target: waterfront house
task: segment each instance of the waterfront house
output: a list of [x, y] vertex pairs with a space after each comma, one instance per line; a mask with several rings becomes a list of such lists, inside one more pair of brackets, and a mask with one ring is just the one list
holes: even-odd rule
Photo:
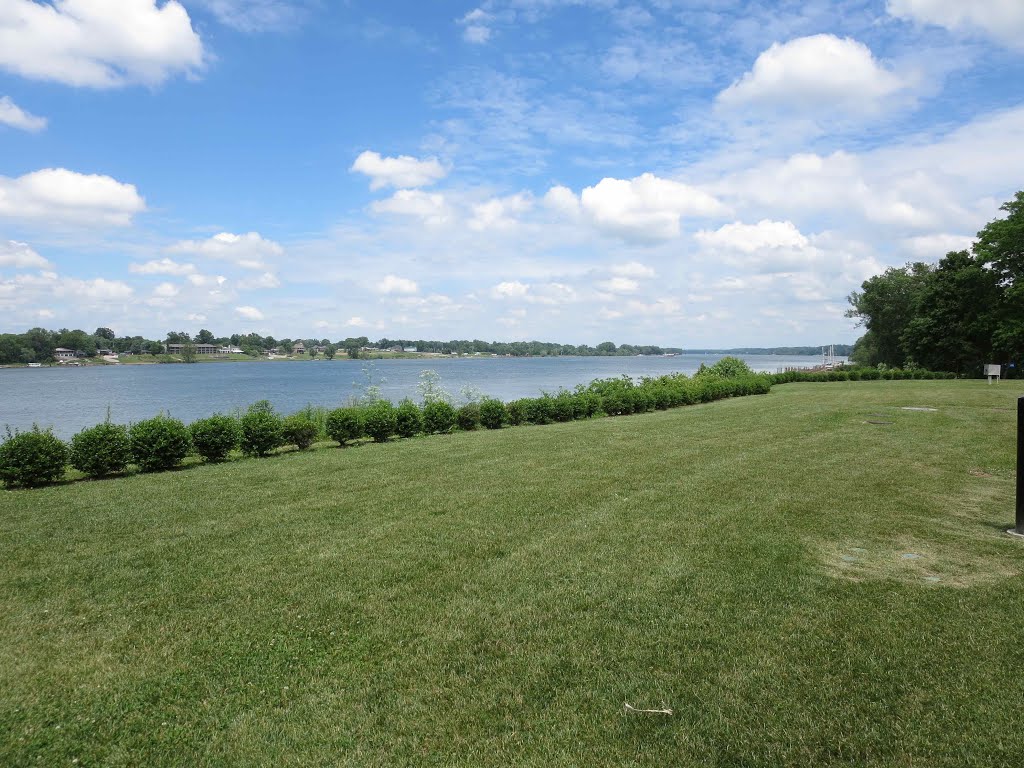
[[306, 350], [303, 342], [298, 340], [293, 346], [293, 354], [304, 354]]
[[195, 355], [215, 355], [220, 353], [220, 346], [212, 344], [187, 344], [175, 343], [173, 344], [165, 344], [165, 351], [169, 354], [182, 354], [183, 350], [187, 345], [193, 347]]
[[77, 351], [65, 348], [56, 348], [54, 352], [54, 356], [58, 361], [68, 360], [72, 360], [82, 355], [83, 354]]

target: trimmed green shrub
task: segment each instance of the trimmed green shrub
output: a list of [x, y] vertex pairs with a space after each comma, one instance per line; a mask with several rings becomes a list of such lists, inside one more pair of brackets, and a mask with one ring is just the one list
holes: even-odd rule
[[189, 429], [192, 440], [193, 450], [207, 462], [216, 462], [223, 461], [231, 451], [238, 447], [240, 440], [240, 427], [238, 421], [230, 416], [216, 414], [210, 417], [196, 421], [189, 425]]
[[329, 413], [326, 420], [326, 431], [330, 439], [337, 441], [341, 447], [364, 436], [361, 413], [359, 409], [348, 407], [344, 407], [333, 410]]
[[526, 422], [526, 409], [523, 400], [517, 400], [507, 403], [505, 407], [508, 423], [513, 426], [518, 426]]
[[90, 477], [97, 478], [123, 471], [131, 460], [132, 454], [128, 430], [126, 426], [105, 422], [94, 427], [85, 429], [73, 436], [70, 445], [70, 465]]
[[284, 439], [282, 419], [274, 410], [269, 401], [262, 400], [252, 404], [240, 420], [241, 434], [240, 447], [247, 456], [264, 457], [283, 444]]
[[455, 409], [448, 403], [443, 401], [427, 402], [423, 409], [423, 421], [424, 431], [430, 434], [449, 432], [455, 424], [456, 416]]
[[282, 430], [283, 444], [293, 444], [301, 451], [309, 449], [316, 440], [318, 433], [317, 425], [303, 413], [297, 413], [282, 419]]
[[480, 403], [479, 410], [480, 422], [482, 426], [488, 429], [501, 429], [506, 419], [506, 406], [499, 400], [487, 398]]
[[405, 438], [412, 437], [422, 431], [423, 427], [423, 419], [421, 410], [414, 402], [409, 399], [405, 399], [400, 403], [396, 409], [396, 431], [399, 436]]
[[459, 428], [464, 431], [471, 431], [476, 429], [480, 423], [480, 416], [479, 405], [476, 403], [467, 403], [458, 409], [456, 415], [456, 423]]
[[132, 455], [135, 462], [143, 471], [159, 471], [171, 469], [180, 463], [188, 453], [191, 447], [190, 431], [181, 421], [167, 416], [162, 415], [133, 424], [129, 431]]
[[364, 409], [363, 416], [364, 432], [376, 442], [386, 442], [390, 436], [397, 434], [397, 416], [395, 407], [387, 400], [379, 400]]
[[48, 429], [42, 430], [34, 424], [30, 431], [20, 432], [7, 430], [5, 439], [0, 445], [0, 477], [8, 488], [23, 487], [28, 488], [41, 486], [58, 481], [63, 477], [68, 457], [68, 447]]

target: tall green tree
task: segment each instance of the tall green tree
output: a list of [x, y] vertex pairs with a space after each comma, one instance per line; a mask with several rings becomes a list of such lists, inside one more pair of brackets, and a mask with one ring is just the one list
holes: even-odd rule
[[926, 277], [913, 308], [913, 316], [903, 333], [903, 348], [917, 363], [930, 370], [952, 371], [960, 374], [976, 372], [984, 361], [991, 358], [995, 311], [1001, 298], [997, 274], [986, 267], [982, 260], [966, 251], [949, 252]]
[[908, 356], [903, 341], [904, 335], [912, 319], [927, 278], [934, 268], [921, 261], [901, 267], [888, 268], [882, 275], [876, 275], [863, 283], [861, 292], [852, 292], [848, 298], [851, 307], [845, 316], [857, 319], [859, 325], [865, 326], [871, 342], [857, 350], [858, 362], [869, 365], [881, 363], [891, 366], [902, 366]]
[[976, 256], [997, 275], [1002, 290], [998, 304], [994, 311], [993, 342], [995, 352], [1003, 362], [1024, 360], [1024, 191], [1019, 191], [1013, 200], [1006, 202], [1000, 209], [1008, 214], [991, 222], [980, 232], [973, 249]]

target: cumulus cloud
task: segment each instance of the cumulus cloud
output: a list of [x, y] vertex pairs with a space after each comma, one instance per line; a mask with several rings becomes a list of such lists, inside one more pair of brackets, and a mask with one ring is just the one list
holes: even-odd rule
[[510, 196], [490, 199], [482, 203], [473, 206], [473, 215], [468, 224], [469, 228], [476, 231], [497, 230], [509, 230], [517, 224], [516, 216], [529, 210], [532, 206], [532, 200], [526, 194], [517, 194]]
[[357, 157], [349, 172], [358, 172], [371, 178], [370, 189], [375, 190], [388, 187], [409, 189], [430, 185], [447, 176], [447, 170], [436, 158], [418, 159], [410, 156], [382, 157], [378, 152], [365, 151]]
[[635, 278], [650, 278], [655, 276], [655, 270], [649, 266], [633, 261], [626, 263], [612, 266], [610, 270], [613, 274], [624, 277]]
[[176, 73], [194, 74], [202, 69], [204, 62], [203, 46], [184, 7], [174, 0], [158, 5], [155, 0], [54, 0], [53, 4], [24, 0], [4, 0], [0, 7], [0, 67], [28, 78], [56, 81], [69, 85], [107, 88], [136, 83], [157, 85]]
[[138, 274], [167, 275], [182, 276], [191, 274], [196, 271], [195, 265], [188, 263], [179, 263], [167, 258], [163, 258], [158, 260], [152, 260], [142, 263], [133, 263], [129, 265], [129, 271]]
[[791, 221], [773, 221], [765, 219], [753, 225], [737, 222], [725, 225], [715, 231], [702, 230], [695, 234], [695, 238], [705, 246], [726, 248], [748, 254], [767, 249], [790, 248], [805, 248], [808, 244], [808, 240]]
[[518, 281], [507, 281], [495, 285], [491, 290], [491, 297], [499, 299], [516, 299], [525, 297], [530, 289], [528, 285]]
[[380, 213], [419, 218], [432, 225], [442, 224], [448, 220], [449, 213], [444, 195], [439, 193], [429, 193], [414, 189], [403, 189], [397, 191], [389, 198], [372, 203], [370, 207], [374, 213]]
[[543, 198], [544, 204], [549, 208], [565, 216], [574, 216], [580, 212], [580, 203], [579, 199], [573, 191], [565, 186], [558, 185], [550, 188]]
[[818, 114], [837, 109], [859, 113], [875, 111], [882, 101], [905, 88], [906, 84], [901, 78], [880, 64], [866, 45], [850, 38], [839, 38], [829, 33], [794, 39], [783, 44], [775, 43], [758, 57], [750, 71], [719, 94], [717, 104], [729, 108], [764, 107]]
[[415, 281], [393, 275], [386, 275], [376, 286], [377, 292], [384, 294], [414, 294], [418, 292], [419, 288]]
[[1024, 4], [1016, 0], [888, 0], [887, 9], [891, 15], [920, 23], [937, 25], [953, 31], [976, 30], [1010, 47], [1019, 49], [1024, 48]]
[[41, 256], [25, 243], [9, 240], [0, 240], [0, 267], [6, 267], [18, 269], [47, 269], [51, 266], [48, 261]]
[[80, 174], [63, 168], [47, 168], [14, 178], [0, 176], [0, 216], [18, 219], [44, 219], [49, 223], [91, 225], [95, 224], [119, 226], [128, 225], [135, 214], [145, 211], [145, 201], [138, 193], [134, 185], [122, 183], [108, 176]]
[[178, 242], [167, 249], [171, 253], [192, 255], [229, 261], [242, 268], [263, 271], [267, 271], [269, 263], [283, 256], [285, 250], [277, 242], [263, 238], [257, 231], [244, 234], [220, 233], [206, 240], [187, 240]]
[[11, 127], [30, 132], [39, 132], [47, 127], [47, 119], [33, 115], [23, 110], [8, 97], [4, 96], [0, 100], [0, 124], [7, 125]]
[[457, 23], [463, 27], [463, 39], [469, 43], [478, 44], [483, 44], [489, 41], [493, 32], [489, 24], [492, 16], [480, 8], [476, 8], [463, 16]]
[[615, 277], [608, 280], [598, 282], [597, 287], [601, 290], [609, 293], [618, 294], [624, 294], [635, 293], [640, 287], [639, 282], [633, 279], [625, 277]]
[[252, 321], [264, 320], [264, 315], [258, 308], [251, 306], [239, 306], [234, 308], [236, 313], [241, 318]]
[[629, 240], [653, 242], [672, 239], [680, 234], [682, 216], [707, 217], [726, 213], [725, 206], [707, 192], [685, 184], [660, 178], [649, 172], [630, 180], [603, 178], [597, 185], [585, 188], [581, 194], [581, 207], [599, 228]]

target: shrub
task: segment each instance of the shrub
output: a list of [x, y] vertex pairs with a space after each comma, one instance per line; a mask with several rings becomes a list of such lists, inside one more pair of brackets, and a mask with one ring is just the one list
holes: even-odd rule
[[397, 432], [397, 416], [395, 407], [387, 400], [378, 400], [364, 410], [363, 419], [365, 433], [376, 442], [384, 442]]
[[297, 413], [283, 419], [281, 423], [283, 444], [293, 444], [301, 451], [309, 449], [316, 440], [318, 433], [317, 425], [303, 413]]
[[517, 400], [508, 403], [505, 407], [508, 423], [513, 426], [518, 426], [522, 424], [526, 421], [526, 409], [523, 400]]
[[237, 420], [229, 416], [216, 414], [210, 417], [193, 422], [189, 427], [194, 451], [206, 461], [211, 462], [223, 461], [231, 451], [238, 447], [240, 439], [240, 428]]
[[742, 360], [733, 356], [727, 356], [722, 358], [710, 367], [705, 367], [702, 363], [700, 374], [715, 377], [730, 379], [752, 375], [754, 371]]
[[329, 413], [326, 420], [326, 431], [330, 439], [337, 441], [341, 447], [350, 442], [357, 440], [364, 435], [360, 410], [349, 406], [333, 410]]
[[479, 410], [480, 421], [481, 425], [488, 429], [501, 429], [506, 419], [506, 407], [501, 401], [489, 398], [484, 400], [480, 403]]
[[34, 425], [31, 431], [11, 433], [8, 428], [4, 442], [0, 444], [0, 477], [8, 488], [21, 487], [36, 487], [55, 482], [63, 477], [68, 457], [68, 447], [48, 429], [43, 431]]
[[418, 406], [411, 400], [405, 398], [396, 409], [396, 431], [399, 436], [405, 438], [412, 437], [422, 431], [423, 427], [423, 421], [422, 414]]
[[475, 430], [480, 425], [480, 415], [479, 404], [470, 402], [464, 405], [459, 408], [456, 413], [456, 422], [460, 430], [469, 431]]
[[241, 433], [240, 446], [245, 455], [260, 457], [265, 457], [272, 451], [283, 444], [284, 437], [282, 419], [274, 410], [269, 401], [262, 400], [252, 404], [240, 420]]
[[70, 465], [90, 477], [96, 478], [123, 471], [131, 460], [131, 445], [127, 427], [107, 422], [85, 429], [73, 436], [70, 445]]
[[132, 455], [135, 462], [143, 471], [158, 471], [170, 469], [180, 463], [188, 453], [191, 447], [189, 430], [181, 421], [163, 415], [133, 424], [129, 431]]
[[423, 417], [424, 431], [429, 434], [449, 432], [455, 424], [456, 416], [455, 410], [449, 403], [442, 401], [435, 401], [426, 403], [423, 409]]

